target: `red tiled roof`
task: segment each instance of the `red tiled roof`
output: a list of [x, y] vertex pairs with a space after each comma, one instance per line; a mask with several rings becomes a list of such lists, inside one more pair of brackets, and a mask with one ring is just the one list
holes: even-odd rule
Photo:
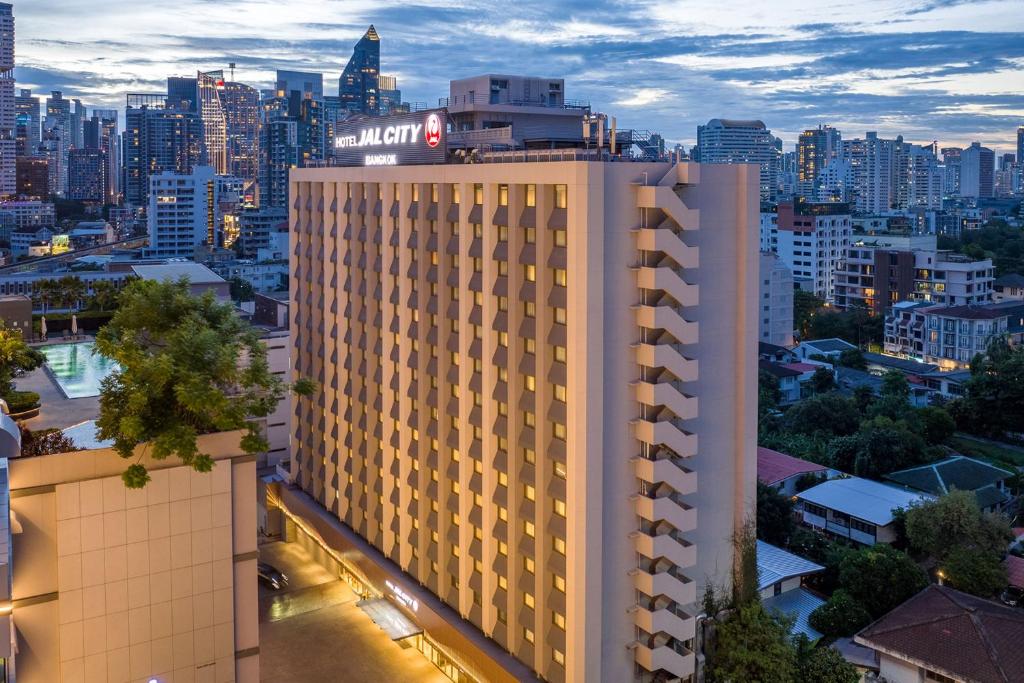
[[1004, 562], [1006, 566], [1009, 585], [1020, 588], [1024, 588], [1024, 559], [1013, 555], [1008, 555]]
[[779, 452], [767, 448], [757, 447], [757, 472], [759, 481], [767, 485], [773, 485], [800, 474], [826, 471], [826, 467]]
[[1024, 610], [1009, 607], [960, 592], [945, 586], [931, 585], [858, 633], [855, 642], [955, 678], [980, 683], [1019, 683], [1024, 667]]

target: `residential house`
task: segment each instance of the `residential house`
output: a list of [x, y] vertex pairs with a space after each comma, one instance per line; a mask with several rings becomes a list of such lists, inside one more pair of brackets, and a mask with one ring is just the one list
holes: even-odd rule
[[855, 642], [875, 650], [879, 656], [879, 675], [889, 683], [917, 683], [935, 681], [946, 683], [1016, 683], [1024, 679], [1024, 610], [1006, 606], [966, 594], [946, 586], [931, 585], [855, 635]]
[[887, 474], [885, 478], [909, 489], [940, 496], [953, 490], [972, 491], [975, 495], [979, 506], [984, 511], [1001, 511], [1012, 499], [1005, 480], [1013, 476], [1012, 472], [963, 455], [956, 455], [940, 461]]
[[824, 567], [770, 544], [757, 540], [757, 551], [758, 587], [765, 610], [779, 612], [794, 619], [791, 633], [804, 635], [813, 641], [821, 638], [822, 634], [809, 626], [809, 617], [812, 612], [823, 604], [824, 600], [803, 587], [803, 581], [806, 576], [823, 571]]
[[818, 530], [865, 545], [894, 542], [896, 538], [893, 512], [898, 509], [905, 509], [916, 503], [931, 499], [931, 496], [856, 477], [848, 477], [829, 480], [797, 494], [798, 508], [804, 524]]
[[773, 487], [780, 493], [789, 497], [796, 493], [796, 482], [806, 475], [822, 479], [827, 477], [830, 470], [824, 466], [767, 448], [757, 447], [757, 472], [758, 480], [763, 484]]

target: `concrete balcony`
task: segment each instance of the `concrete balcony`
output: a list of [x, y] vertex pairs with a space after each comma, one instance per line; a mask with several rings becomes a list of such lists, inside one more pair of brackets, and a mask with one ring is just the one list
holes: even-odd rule
[[647, 569], [639, 567], [630, 571], [630, 574], [633, 578], [635, 589], [647, 595], [654, 596], [664, 596], [682, 605], [692, 604], [696, 602], [696, 583], [688, 578], [674, 566], [670, 566], [666, 571], [656, 571], [649, 567]]
[[649, 559], [665, 558], [670, 562], [682, 568], [693, 566], [696, 561], [696, 546], [688, 542], [676, 531], [671, 531], [659, 534], [655, 531], [646, 531], [642, 529], [631, 533], [630, 536], [634, 541], [635, 550]]
[[695, 493], [698, 485], [696, 473], [687, 469], [677, 462], [676, 458], [670, 457], [654, 460], [637, 456], [633, 460], [635, 473], [638, 478], [650, 484], [664, 483], [683, 495]]
[[680, 678], [685, 678], [692, 675], [695, 670], [695, 656], [680, 643], [652, 646], [638, 641], [635, 645], [634, 650], [635, 661], [649, 672], [666, 671], [671, 675]]
[[673, 188], [668, 186], [643, 186], [638, 188], [637, 208], [653, 208], [662, 210], [676, 222], [682, 230], [695, 230], [700, 228], [700, 215], [699, 210], [688, 208], [675, 192]]
[[637, 279], [637, 286], [642, 289], [655, 290], [660, 290], [669, 294], [682, 306], [696, 306], [699, 301], [699, 287], [684, 281], [674, 269], [667, 267], [645, 267], [635, 268]]
[[669, 371], [681, 381], [690, 382], [695, 381], [699, 378], [698, 361], [685, 357], [682, 352], [681, 345], [669, 344], [653, 344], [643, 343], [634, 345], [637, 363], [642, 366], [652, 368], [663, 368]]
[[695, 619], [672, 602], [667, 602], [664, 607], [658, 608], [651, 604], [634, 606], [633, 611], [635, 624], [646, 632], [655, 634], [662, 633], [683, 641], [691, 639], [695, 634]]
[[631, 496], [636, 514], [642, 518], [651, 522], [666, 521], [680, 531], [691, 531], [695, 529], [697, 524], [697, 513], [695, 508], [685, 503], [680, 494], [670, 494], [662, 496], [652, 496], [638, 493]]
[[697, 454], [697, 435], [687, 432], [674, 422], [669, 420], [655, 421], [640, 419], [632, 421], [636, 438], [651, 445], [663, 445], [682, 457], [689, 457]]
[[698, 414], [698, 398], [682, 393], [680, 383], [670, 382], [637, 382], [633, 384], [636, 398], [639, 402], [649, 406], [665, 406], [679, 418], [685, 420], [695, 419]]
[[638, 305], [633, 307], [638, 325], [650, 329], [664, 329], [674, 337], [681, 344], [696, 344], [698, 339], [698, 324], [684, 319], [676, 310], [671, 307], [662, 305], [656, 306]]
[[682, 268], [697, 268], [699, 264], [699, 248], [687, 245], [677, 234], [670, 230], [655, 228], [640, 228], [635, 231], [637, 235], [637, 248], [644, 251], [661, 252], [667, 255], [677, 262]]

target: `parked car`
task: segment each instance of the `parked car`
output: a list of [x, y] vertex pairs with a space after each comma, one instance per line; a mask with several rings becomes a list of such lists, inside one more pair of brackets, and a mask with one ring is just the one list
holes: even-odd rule
[[274, 590], [280, 590], [288, 585], [288, 577], [283, 573], [270, 564], [263, 562], [258, 562], [258, 578], [261, 583]]

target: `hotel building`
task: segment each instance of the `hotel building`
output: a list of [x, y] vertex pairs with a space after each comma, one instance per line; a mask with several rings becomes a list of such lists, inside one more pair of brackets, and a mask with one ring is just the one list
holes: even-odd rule
[[285, 516], [288, 536], [318, 546], [322, 557], [363, 596], [386, 597], [415, 627], [414, 643], [455, 681], [694, 681], [698, 601], [706, 581], [728, 588], [738, 559], [732, 539], [753, 512], [755, 475], [759, 167], [755, 166], [578, 161], [598, 156], [571, 151], [485, 157], [485, 163], [294, 169], [291, 182], [293, 372], [318, 382], [318, 394], [294, 400], [291, 485], [278, 488], [269, 502]]

